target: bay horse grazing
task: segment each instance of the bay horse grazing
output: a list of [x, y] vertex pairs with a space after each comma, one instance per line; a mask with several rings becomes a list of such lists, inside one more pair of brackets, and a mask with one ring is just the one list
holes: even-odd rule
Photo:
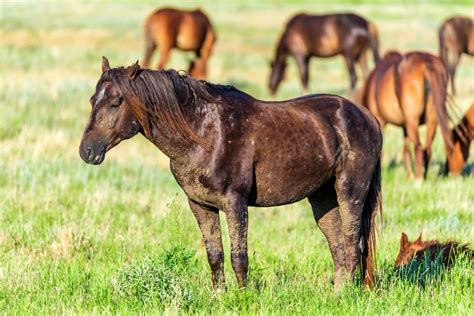
[[[431, 148], [437, 126], [439, 123], [445, 146], [446, 156], [449, 157], [453, 146], [449, 126], [446, 102], [448, 74], [444, 63], [437, 57], [428, 53], [418, 52], [412, 52], [404, 55], [393, 51], [388, 53], [376, 66], [369, 76], [363, 89], [361, 100], [363, 105], [369, 109], [377, 118], [382, 128], [389, 123], [403, 128], [405, 138], [403, 152], [409, 179], [413, 177], [411, 162], [412, 158], [409, 146], [411, 142], [414, 146], [415, 156], [415, 177], [419, 180], [426, 178], [431, 155]], [[427, 125], [425, 150], [422, 149], [418, 129], [423, 124]], [[422, 170], [424, 161], [424, 174]]]
[[442, 243], [436, 240], [422, 241], [422, 237], [421, 233], [417, 240], [413, 242], [409, 242], [407, 234], [402, 233], [400, 241], [400, 250], [397, 256], [395, 264], [396, 267], [402, 267], [407, 265], [414, 261], [421, 262], [426, 258], [432, 261], [436, 261], [439, 257], [444, 267], [449, 268], [454, 264], [456, 257], [462, 254], [466, 254], [469, 260], [474, 260], [474, 252], [469, 248], [467, 244], [461, 244], [455, 241], [449, 241]]
[[462, 119], [456, 127], [452, 129], [453, 149], [450, 157], [446, 161], [446, 169], [445, 170], [453, 175], [458, 175], [462, 172], [463, 168], [468, 160], [469, 156], [470, 147], [471, 143], [474, 138], [474, 104], [473, 102]]
[[207, 65], [216, 39], [216, 35], [209, 19], [201, 10], [186, 11], [169, 8], [164, 8], [154, 12], [146, 19], [145, 26], [145, 56], [143, 66], [148, 69], [154, 51], [157, 47], [161, 56], [157, 68], [163, 69], [169, 58], [171, 49], [176, 48], [185, 51], [192, 51], [196, 53], [196, 59], [191, 62], [188, 71], [195, 78], [207, 78]]
[[103, 72], [91, 99], [92, 111], [83, 135], [79, 151], [82, 159], [89, 164], [102, 164], [106, 152], [123, 140], [141, 133], [170, 158], [170, 170], [188, 198], [190, 207], [202, 232], [211, 270], [214, 288], [224, 285], [224, 258], [219, 217], [219, 210], [225, 214], [230, 236], [232, 266], [240, 286], [245, 286], [248, 267], [247, 244], [248, 206], [266, 207], [288, 204], [308, 197], [317, 223], [327, 239], [334, 262], [336, 289], [345, 280], [353, 277], [358, 263], [362, 262], [362, 276], [366, 284], [374, 285], [375, 244], [374, 216], [381, 207], [381, 182], [380, 155], [382, 144], [381, 131], [375, 118], [366, 110], [341, 97], [330, 95], [313, 95], [281, 102], [268, 102], [260, 101], [232, 87], [211, 84], [171, 70], [152, 71], [140, 68], [137, 63], [127, 68], [111, 68], [105, 57], [102, 64]]
[[298, 66], [304, 90], [308, 92], [308, 83], [309, 77], [308, 68], [310, 57], [332, 57], [341, 54], [344, 58], [350, 75], [351, 89], [355, 89], [357, 78], [354, 64], [359, 63], [364, 74], [368, 73], [365, 53], [371, 48], [375, 63], [379, 61], [378, 44], [378, 35], [375, 25], [360, 16], [349, 13], [321, 15], [298, 14], [290, 19], [278, 43], [275, 58], [271, 65], [271, 74], [269, 84], [270, 92], [274, 95], [285, 74], [287, 56], [293, 56]]
[[453, 95], [456, 93], [455, 84], [455, 73], [462, 54], [474, 55], [474, 19], [467, 17], [452, 17], [443, 22], [439, 30], [439, 52], [440, 58], [444, 61], [448, 68]]

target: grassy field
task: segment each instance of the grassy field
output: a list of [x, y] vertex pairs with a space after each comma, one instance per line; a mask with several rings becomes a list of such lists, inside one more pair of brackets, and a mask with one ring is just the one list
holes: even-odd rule
[[[474, 277], [472, 265], [465, 261], [458, 262], [452, 270], [438, 272], [423, 267], [418, 271], [395, 272], [394, 263], [402, 230], [414, 239], [422, 230], [424, 238], [451, 239], [474, 243], [474, 181], [472, 177], [445, 178], [438, 176], [444, 162], [441, 138], [438, 131], [428, 180], [420, 186], [408, 181], [401, 159], [402, 131], [390, 126], [384, 133], [383, 182], [384, 223], [379, 232], [378, 261], [379, 284], [375, 291], [368, 291], [358, 286], [349, 286], [337, 295], [332, 292], [332, 262], [325, 239], [316, 226], [307, 201], [283, 207], [251, 210], [249, 231], [250, 285], [245, 291], [237, 288], [228, 257], [225, 262], [229, 290], [216, 295], [211, 291], [209, 270], [199, 231], [182, 192], [169, 171], [167, 158], [141, 136], [125, 142], [109, 153], [104, 163], [98, 167], [87, 165], [78, 157], [78, 145], [90, 111], [89, 99], [100, 75], [100, 57], [106, 54], [113, 66], [127, 65], [142, 57], [142, 22], [150, 11], [161, 5], [160, 1], [49, 1], [2, 2], [0, 12], [0, 155], [0, 314], [147, 313], [168, 312], [270, 314], [474, 314]], [[269, 99], [266, 87], [274, 46], [285, 22], [295, 11], [355, 11], [374, 21], [379, 27], [382, 52], [395, 48], [405, 51], [415, 49], [437, 52], [437, 29], [443, 19], [454, 14], [473, 14], [473, 3], [458, 4], [422, 2], [370, 4], [358, 1], [335, 4], [316, 4], [311, 1], [209, 1], [201, 5], [210, 15], [218, 33], [218, 42], [211, 60], [210, 78], [213, 82], [231, 84], [259, 98]], [[311, 62], [311, 91], [346, 95], [349, 80], [341, 57]], [[464, 56], [458, 71], [458, 105], [466, 110], [474, 95], [474, 60]], [[292, 60], [287, 77], [278, 95], [279, 99], [299, 96], [302, 91]], [[168, 67], [185, 69], [191, 55], [175, 52]], [[182, 7], [195, 7], [197, 2], [183, 2]], [[224, 242], [228, 256], [228, 238], [224, 233]]]

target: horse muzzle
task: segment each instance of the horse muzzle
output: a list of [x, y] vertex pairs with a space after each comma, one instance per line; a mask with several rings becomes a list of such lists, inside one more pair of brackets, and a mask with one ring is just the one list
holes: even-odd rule
[[98, 165], [102, 163], [105, 158], [106, 148], [106, 146], [101, 144], [97, 145], [87, 144], [81, 144], [79, 151], [80, 156], [85, 162], [89, 164]]

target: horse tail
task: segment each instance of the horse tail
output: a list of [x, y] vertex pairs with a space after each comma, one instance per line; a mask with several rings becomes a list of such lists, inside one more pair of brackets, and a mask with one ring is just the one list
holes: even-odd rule
[[444, 25], [440, 28], [438, 36], [439, 40], [439, 56], [441, 59], [445, 64], [448, 69], [449, 69], [449, 64], [447, 48], [444, 41]]
[[362, 277], [364, 284], [370, 288], [374, 288], [375, 282], [376, 254], [376, 228], [375, 217], [378, 212], [382, 217], [382, 203], [381, 180], [381, 157], [379, 157], [374, 172], [373, 172], [371, 181], [365, 202], [362, 215], [361, 236], [363, 244], [362, 257]]
[[372, 51], [375, 64], [377, 64], [380, 60], [379, 52], [378, 50], [379, 48], [378, 31], [375, 25], [375, 24], [369, 22], [368, 25], [368, 30], [370, 46]]
[[203, 44], [201, 48], [201, 57], [205, 59], [207, 62], [207, 60], [210, 56], [212, 49], [212, 48], [215, 43], [217, 39], [216, 33], [214, 31], [210, 25], [209, 25], [207, 29], [206, 35]]
[[437, 59], [438, 63], [434, 62], [431, 58], [430, 60], [426, 60], [425, 77], [429, 83], [430, 89], [432, 95], [436, 118], [440, 127], [445, 146], [447, 157], [450, 157], [453, 147], [453, 141], [451, 131], [449, 127], [449, 116], [446, 105], [447, 97], [448, 72], [444, 63], [438, 62], [441, 60]]

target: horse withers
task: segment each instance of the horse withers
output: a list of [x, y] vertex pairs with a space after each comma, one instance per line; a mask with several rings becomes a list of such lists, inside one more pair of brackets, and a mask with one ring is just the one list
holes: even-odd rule
[[439, 30], [439, 56], [444, 61], [448, 68], [451, 84], [453, 94], [456, 94], [455, 81], [455, 77], [456, 69], [459, 63], [462, 54], [464, 53], [473, 56], [474, 54], [474, 19], [467, 17], [459, 17], [450, 18], [443, 22]]
[[140, 133], [170, 158], [171, 171], [188, 198], [189, 204], [203, 235], [214, 287], [221, 287], [224, 283], [224, 257], [219, 218], [219, 210], [225, 214], [230, 236], [232, 266], [239, 284], [245, 287], [248, 267], [247, 244], [248, 206], [267, 207], [287, 204], [308, 198], [316, 220], [327, 240], [334, 261], [335, 287], [339, 288], [344, 281], [353, 277], [358, 263], [362, 263], [363, 281], [370, 286], [374, 284], [375, 243], [374, 216], [381, 208], [381, 170], [380, 159], [382, 136], [378, 123], [370, 112], [341, 97], [332, 95], [312, 95], [282, 102], [266, 102], [258, 100], [230, 86], [214, 85], [171, 70], [152, 71], [140, 68], [137, 63], [127, 68], [111, 68], [104, 57], [102, 74], [91, 99], [92, 109], [79, 149], [81, 158], [87, 163], [100, 164], [104, 159], [105, 153], [123, 140]]
[[357, 81], [355, 66], [356, 62], [361, 66], [364, 76], [368, 73], [366, 57], [367, 51], [371, 48], [375, 63], [379, 61], [378, 44], [378, 35], [375, 25], [355, 14], [345, 13], [341, 14], [316, 15], [298, 14], [290, 19], [277, 45], [275, 59], [271, 63], [271, 73], [269, 83], [270, 92], [274, 95], [283, 78], [286, 67], [286, 60], [288, 56], [293, 57], [298, 65], [304, 90], [308, 91], [309, 74], [308, 69], [309, 61], [312, 56], [319, 57], [332, 57], [340, 54], [344, 57], [350, 76], [350, 85], [351, 89], [355, 88]]
[[190, 51], [195, 52], [196, 58], [190, 64], [188, 71], [192, 76], [199, 79], [203, 79], [207, 77], [207, 64], [217, 37], [208, 17], [200, 10], [187, 11], [170, 8], [164, 8], [154, 12], [146, 19], [145, 26], [145, 56], [143, 64], [145, 68], [149, 67], [153, 53], [157, 47], [160, 54], [160, 58], [157, 69], [163, 69], [168, 61], [171, 50], [174, 48], [184, 51]]
[[[410, 147], [410, 143], [414, 144], [415, 158], [415, 177], [419, 180], [426, 178], [431, 157], [431, 148], [437, 126], [439, 123], [445, 146], [446, 157], [450, 157], [453, 145], [450, 129], [446, 105], [448, 73], [445, 65], [439, 58], [431, 54], [422, 52], [411, 52], [404, 55], [393, 51], [386, 54], [371, 73], [366, 82], [361, 96], [362, 104], [370, 110], [378, 120], [382, 128], [389, 123], [403, 128], [404, 136], [404, 144], [403, 153], [409, 178], [413, 177], [411, 164], [412, 158]], [[425, 149], [422, 149], [418, 128], [423, 124], [427, 125]]]

